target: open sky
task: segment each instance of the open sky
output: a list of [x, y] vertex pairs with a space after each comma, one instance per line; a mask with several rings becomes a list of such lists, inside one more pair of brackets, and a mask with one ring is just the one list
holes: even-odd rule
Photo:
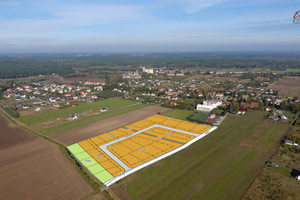
[[293, 24], [293, 17], [296, 11], [300, 10], [300, 0], [177, 0], [53, 0], [0, 0], [0, 52], [129, 52], [184, 52], [207, 51], [263, 51], [267, 50], [284, 51], [300, 51], [300, 24]]

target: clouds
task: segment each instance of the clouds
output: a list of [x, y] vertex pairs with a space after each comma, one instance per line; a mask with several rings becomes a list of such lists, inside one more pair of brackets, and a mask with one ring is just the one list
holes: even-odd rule
[[64, 30], [64, 29], [97, 25], [106, 24], [111, 24], [121, 22], [125, 22], [138, 20], [142, 20], [148, 18], [141, 10], [141, 8], [136, 6], [112, 5], [97, 5], [93, 6], [75, 6], [61, 7], [54, 11], [44, 11], [50, 16], [46, 18], [37, 19], [25, 18], [6, 20], [0, 21], [0, 25], [2, 29], [13, 31], [33, 32], [40, 31], [49, 31]]
[[263, 47], [269, 43], [280, 48], [284, 42], [288, 45], [288, 40], [300, 41], [299, 36], [294, 33], [300, 30], [300, 26], [291, 25], [290, 19], [294, 13], [296, 4], [292, 0], [284, 4], [278, 2], [278, 6], [271, 1], [261, 3], [257, 0], [244, 3], [238, 0], [154, 0], [150, 2], [145, 0], [130, 0], [126, 1], [116, 0], [107, 1], [101, 0], [52, 0], [0, 1], [0, 50], [9, 47], [24, 49], [56, 48], [61, 49], [71, 49], [75, 47], [79, 49], [89, 48], [98, 49], [117, 49], [124, 50], [143, 49], [155, 49], [159, 50], [166, 49], [174, 50], [193, 49], [219, 49], [217, 45], [233, 49], [238, 48], [242, 45], [250, 47], [250, 44], [257, 44]]
[[21, 2], [14, 0], [1, 0], [0, 2], [0, 6], [18, 6], [22, 4]]
[[192, 14], [196, 13], [203, 9], [215, 6], [223, 3], [227, 1], [225, 0], [185, 0], [187, 1], [183, 1], [186, 3], [185, 10], [187, 13]]

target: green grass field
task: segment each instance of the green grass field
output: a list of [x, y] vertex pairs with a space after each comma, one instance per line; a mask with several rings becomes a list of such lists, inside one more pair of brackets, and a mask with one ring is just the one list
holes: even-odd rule
[[143, 104], [136, 104], [138, 105], [127, 106], [123, 106], [119, 105], [120, 107], [119, 109], [115, 109], [115, 110], [103, 113], [86, 118], [80, 119], [65, 123], [59, 125], [44, 129], [41, 129], [38, 131], [45, 135], [52, 135], [52, 134], [67, 130], [72, 128], [76, 128], [87, 124], [101, 120], [115, 116], [128, 112], [135, 110], [137, 110], [145, 107], [149, 105]]
[[3, 110], [8, 113], [11, 117], [16, 118], [20, 117], [19, 116], [19, 115], [16, 111], [16, 110], [11, 107], [3, 107]]
[[57, 110], [39, 113], [32, 115], [19, 118], [20, 122], [30, 126], [33, 125], [40, 123], [49, 121], [54, 120], [57, 118], [66, 118], [70, 117], [71, 114], [77, 114], [85, 112], [96, 109], [101, 109], [102, 107], [106, 107], [110, 109], [110, 110], [117, 109], [121, 107], [129, 106], [137, 103], [138, 102], [134, 101], [118, 98], [112, 98], [108, 99], [87, 104], [87, 103], [76, 106]]
[[185, 120], [191, 115], [195, 112], [194, 111], [182, 110], [177, 109], [173, 109], [167, 112], [162, 114], [164, 116], [165, 116], [178, 119]]
[[209, 113], [203, 112], [194, 112], [192, 116], [189, 117], [189, 120], [198, 122], [203, 123], [205, 119], [209, 117]]
[[189, 147], [177, 153], [143, 169], [126, 178], [118, 184], [123, 189], [127, 188], [127, 192], [132, 199], [202, 199], [204, 200], [209, 199], [213, 200], [222, 199], [239, 200], [255, 176], [261, 169], [268, 158], [268, 153], [280, 136], [288, 127], [275, 124], [263, 120], [264, 112], [252, 111], [243, 116], [233, 116], [229, 115], [223, 122], [218, 129]]
[[272, 171], [276, 173], [280, 174], [284, 176], [292, 178], [291, 174], [291, 170], [287, 168], [281, 167], [272, 167]]

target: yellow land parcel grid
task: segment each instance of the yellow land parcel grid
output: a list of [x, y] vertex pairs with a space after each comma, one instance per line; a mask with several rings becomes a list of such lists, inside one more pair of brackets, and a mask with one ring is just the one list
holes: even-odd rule
[[125, 127], [117, 129], [95, 137], [68, 146], [68, 148], [73, 155], [97, 178], [103, 183], [108, 186], [126, 176], [142, 168], [168, 156], [181, 150], [200, 139], [217, 128], [215, 127], [208, 126], [171, 118], [159, 115], [155, 115], [140, 121], [136, 122]]

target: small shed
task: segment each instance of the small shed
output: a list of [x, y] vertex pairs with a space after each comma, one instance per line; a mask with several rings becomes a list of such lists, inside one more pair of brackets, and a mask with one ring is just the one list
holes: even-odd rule
[[77, 115], [73, 114], [71, 114], [70, 118], [71, 116], [71, 119], [78, 119]]
[[289, 145], [293, 145], [293, 141], [291, 140], [285, 140], [285, 144]]

